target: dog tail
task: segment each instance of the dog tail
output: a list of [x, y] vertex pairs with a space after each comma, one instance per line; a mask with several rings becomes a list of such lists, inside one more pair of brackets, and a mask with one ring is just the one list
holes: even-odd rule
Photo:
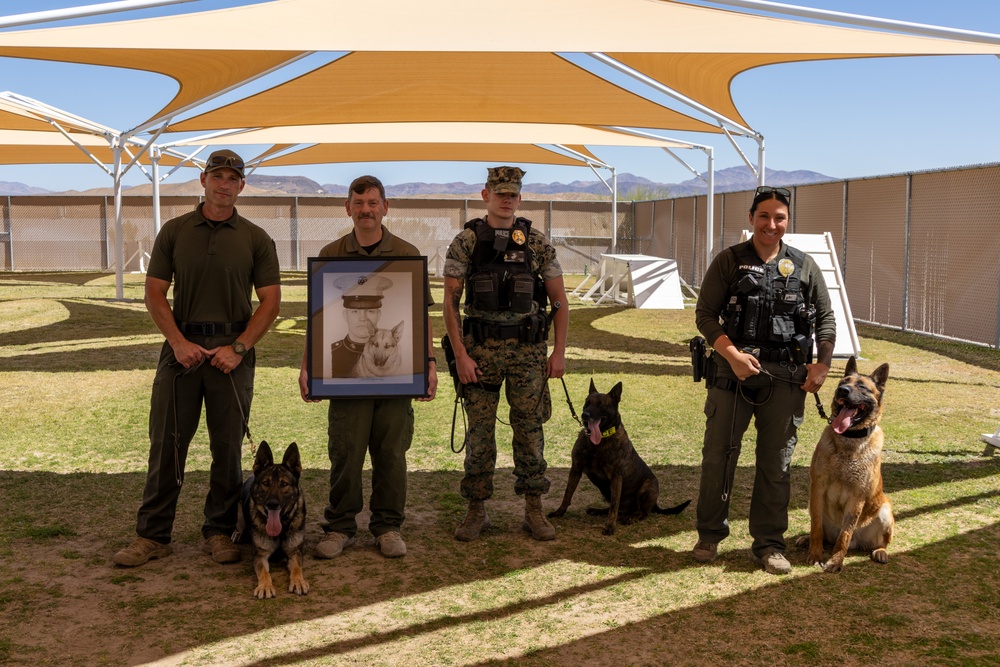
[[681, 513], [691, 502], [690, 498], [689, 500], [670, 508], [662, 508], [657, 505], [653, 507], [652, 512], [659, 514], [673, 515]]

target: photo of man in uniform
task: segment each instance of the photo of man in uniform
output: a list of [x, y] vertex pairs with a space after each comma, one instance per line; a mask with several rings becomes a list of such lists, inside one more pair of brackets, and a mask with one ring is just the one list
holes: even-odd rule
[[331, 377], [338, 378], [353, 377], [352, 373], [363, 352], [371, 332], [371, 327], [377, 328], [380, 317], [384, 291], [392, 286], [391, 280], [382, 276], [346, 275], [337, 278], [332, 285], [342, 291], [343, 307], [343, 317], [347, 324], [347, 334], [341, 339], [331, 344]]

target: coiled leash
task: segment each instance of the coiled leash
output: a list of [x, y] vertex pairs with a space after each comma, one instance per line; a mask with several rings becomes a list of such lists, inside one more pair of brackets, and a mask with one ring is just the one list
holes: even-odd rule
[[[726, 453], [724, 484], [722, 500], [727, 501], [730, 495], [733, 474], [730, 474], [730, 463], [733, 452], [737, 450], [735, 438], [736, 401], [734, 400], [733, 410], [729, 440], [729, 446]], [[755, 402], [749, 399], [743, 392], [743, 384], [740, 380], [736, 382], [738, 398], [742, 398], [752, 405], [756, 406], [766, 403], [770, 398], [773, 388], [773, 382], [778, 381], [793, 384], [802, 384], [795, 381], [773, 375], [761, 366], [759, 370], [761, 374], [766, 375], [771, 380], [766, 397], [761, 401]], [[821, 418], [829, 424], [831, 420], [824, 410], [820, 397], [817, 392], [813, 394], [818, 412]], [[797, 366], [789, 371], [794, 374], [797, 370]]]
[[[182, 370], [175, 373], [172, 379], [172, 389], [174, 433], [174, 455], [175, 478], [178, 487], [183, 486], [183, 471], [181, 470], [180, 437], [177, 410], [177, 396], [176, 383], [178, 378], [199, 369], [205, 362], [204, 357], [198, 364]], [[251, 444], [251, 459], [255, 458], [256, 446], [249, 428], [247, 415], [242, 405], [240, 396], [231, 373], [228, 374], [240, 412], [244, 435]], [[181, 365], [177, 360], [169, 364], [170, 366]]]

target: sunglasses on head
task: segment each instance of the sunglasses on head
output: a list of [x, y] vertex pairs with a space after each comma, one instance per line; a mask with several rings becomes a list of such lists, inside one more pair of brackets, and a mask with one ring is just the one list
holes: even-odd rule
[[761, 195], [774, 193], [788, 199], [791, 197], [791, 191], [788, 189], [780, 187], [762, 186], [756, 187], [755, 197]]
[[237, 171], [242, 172], [244, 169], [244, 163], [241, 158], [236, 157], [220, 155], [210, 157], [206, 163], [206, 168], [215, 168], [224, 167], [231, 168]]

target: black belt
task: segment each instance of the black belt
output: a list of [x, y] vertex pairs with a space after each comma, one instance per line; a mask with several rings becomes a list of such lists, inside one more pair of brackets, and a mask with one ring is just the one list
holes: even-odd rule
[[745, 352], [753, 355], [761, 361], [774, 362], [791, 361], [793, 358], [791, 351], [786, 347], [774, 348], [758, 347], [751, 345], [743, 345], [740, 349]]
[[186, 335], [200, 335], [204, 336], [229, 335], [241, 333], [245, 331], [249, 322], [215, 323], [217, 322], [184, 322], [176, 321], [178, 327], [181, 332]]
[[466, 318], [463, 322], [463, 334], [471, 334], [476, 342], [481, 344], [487, 339], [503, 340], [512, 339], [520, 339], [525, 328], [523, 323], [514, 323], [510, 324], [494, 323], [479, 319]]

